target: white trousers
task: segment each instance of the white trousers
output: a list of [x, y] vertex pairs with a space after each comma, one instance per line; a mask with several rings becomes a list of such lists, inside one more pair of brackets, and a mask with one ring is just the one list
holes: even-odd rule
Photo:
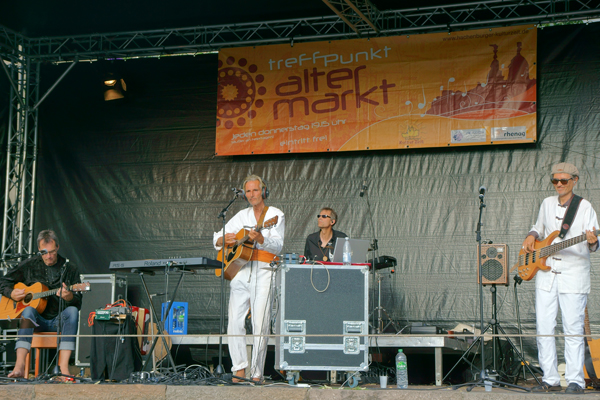
[[[268, 263], [251, 261], [242, 268], [231, 282], [230, 291], [227, 334], [239, 336], [228, 336], [228, 345], [230, 356], [232, 360], [232, 372], [243, 370], [248, 367], [248, 359], [246, 347], [245, 328], [245, 319], [250, 308], [253, 335], [269, 335], [271, 307], [271, 281], [275, 274]], [[268, 340], [268, 336], [255, 336], [253, 342], [252, 360], [250, 378], [262, 378], [264, 369]]]
[[[587, 294], [559, 293], [557, 287], [556, 278], [549, 292], [536, 288], [536, 325], [538, 335], [554, 335], [555, 331], [558, 308], [560, 306], [563, 325], [563, 334], [568, 335], [583, 335], [584, 329], [585, 308], [587, 301]], [[584, 389], [585, 386], [583, 367], [584, 361], [584, 337], [565, 337], [565, 359], [566, 363], [565, 378], [568, 384], [574, 382]], [[543, 371], [543, 381], [551, 385], [560, 385], [560, 378], [557, 368], [557, 357], [555, 337], [537, 337], [539, 364]]]

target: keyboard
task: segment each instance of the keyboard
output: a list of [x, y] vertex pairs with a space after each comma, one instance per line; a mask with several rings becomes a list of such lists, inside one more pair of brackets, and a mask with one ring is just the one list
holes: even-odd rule
[[154, 259], [143, 260], [121, 261], [114, 261], [110, 262], [109, 269], [114, 270], [124, 270], [137, 269], [147, 271], [164, 270], [167, 263], [171, 263], [170, 267], [174, 268], [190, 270], [195, 269], [212, 269], [221, 268], [221, 262], [219, 261], [204, 257], [193, 257], [191, 258]]

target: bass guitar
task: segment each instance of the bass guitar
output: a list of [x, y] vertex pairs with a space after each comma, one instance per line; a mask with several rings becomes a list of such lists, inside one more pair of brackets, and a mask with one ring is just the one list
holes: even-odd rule
[[[560, 233], [558, 230], [553, 232], [545, 239], [541, 241], [536, 240], [534, 244], [534, 251], [531, 253], [526, 253], [524, 249], [520, 251], [517, 262], [511, 269], [511, 273], [516, 268], [520, 277], [524, 280], [528, 281], [532, 279], [539, 270], [547, 271], [551, 268], [546, 265], [546, 259], [553, 254], [586, 240], [586, 233], [554, 244], [551, 243]], [[595, 230], [594, 235], [599, 236], [600, 230]]]
[[[232, 245], [224, 247], [220, 250], [217, 256], [217, 260], [220, 261], [225, 260], [224, 274], [224, 278], [228, 280], [232, 280], [243, 266], [252, 258], [255, 243], [249, 239], [248, 233], [251, 231], [242, 228], [236, 235], [236, 242]], [[278, 216], [276, 216], [263, 223], [263, 226], [258, 225], [253, 229], [257, 232], [259, 232], [263, 229], [269, 229], [275, 226], [278, 222]], [[215, 272], [216, 276], [221, 276], [221, 269], [216, 269]]]
[[[48, 290], [48, 287], [41, 283], [38, 282], [28, 286], [22, 283], [18, 283], [14, 285], [14, 289], [25, 289], [25, 298], [20, 301], [16, 301], [10, 298], [2, 296], [0, 300], [0, 319], [8, 319], [19, 318], [26, 307], [30, 306], [36, 309], [40, 314], [45, 310], [47, 303], [47, 297], [54, 295], [58, 292], [60, 288]], [[85, 282], [68, 286], [67, 289], [72, 292], [85, 292], [91, 290], [89, 282]]]

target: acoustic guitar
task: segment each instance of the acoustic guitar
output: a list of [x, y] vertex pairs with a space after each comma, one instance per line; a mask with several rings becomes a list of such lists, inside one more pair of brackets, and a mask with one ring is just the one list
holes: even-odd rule
[[[30, 306], [36, 309], [40, 314], [45, 310], [47, 303], [47, 297], [54, 295], [58, 292], [60, 288], [48, 290], [48, 287], [41, 283], [38, 282], [28, 286], [22, 283], [17, 283], [14, 285], [14, 289], [25, 289], [25, 298], [22, 300], [17, 302], [10, 298], [2, 296], [0, 300], [0, 319], [8, 319], [19, 318], [26, 307]], [[67, 289], [72, 292], [85, 292], [91, 290], [89, 282], [85, 282], [68, 286]]]
[[[584, 373], [584, 377], [591, 382], [587, 382], [585, 383], [596, 388], [600, 387], [600, 382], [597, 375], [600, 370], [600, 339], [593, 339], [590, 337], [586, 337], [585, 344]], [[588, 309], [586, 305], [585, 314], [584, 334], [591, 335], [590, 323], [589, 321]]]
[[[561, 233], [558, 230], [553, 232], [545, 239], [541, 241], [536, 240], [534, 244], [534, 251], [531, 253], [526, 253], [524, 249], [520, 251], [517, 262], [511, 269], [511, 273], [516, 267], [518, 270], [518, 275], [524, 280], [528, 281], [532, 279], [539, 270], [547, 271], [551, 268], [546, 265], [546, 258], [562, 250], [586, 240], [586, 233], [552, 245], [552, 241]], [[593, 232], [596, 236], [600, 234], [600, 229]]]
[[[249, 239], [248, 233], [251, 231], [242, 228], [236, 235], [236, 242], [232, 245], [224, 247], [220, 250], [217, 256], [217, 261], [225, 260], [224, 274], [224, 278], [228, 280], [232, 280], [243, 266], [251, 259], [254, 249], [255, 243]], [[278, 216], [276, 216], [263, 223], [263, 226], [258, 225], [253, 229], [257, 232], [259, 232], [263, 229], [269, 229], [275, 226], [278, 222]], [[216, 276], [221, 276], [221, 269], [216, 269], [215, 272]]]

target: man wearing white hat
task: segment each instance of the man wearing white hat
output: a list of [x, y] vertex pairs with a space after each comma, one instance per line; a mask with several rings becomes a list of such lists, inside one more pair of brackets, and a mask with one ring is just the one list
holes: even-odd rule
[[[563, 229], [568, 229], [564, 237], [555, 239], [553, 243], [561, 242], [585, 233], [587, 239], [553, 254], [546, 259], [546, 265], [551, 269], [544, 271], [540, 270], [536, 276], [536, 326], [538, 335], [554, 335], [557, 315], [559, 306], [562, 314], [564, 335], [583, 335], [585, 311], [590, 285], [590, 253], [598, 250], [598, 238], [593, 234], [599, 222], [590, 202], [574, 195], [573, 190], [579, 179], [579, 171], [573, 164], [560, 163], [553, 166], [551, 172], [551, 181], [558, 195], [545, 198], [541, 206], [537, 220], [523, 243], [523, 247], [527, 253], [533, 252], [536, 239], [542, 239], [549, 236], [552, 232]], [[566, 337], [565, 338], [565, 357], [566, 363], [565, 378], [568, 384], [565, 393], [578, 394], [583, 393], [585, 385], [583, 368], [584, 360], [584, 337]], [[562, 390], [557, 365], [555, 338], [547, 336], [538, 336], [537, 340], [539, 364], [543, 371], [543, 384], [532, 389], [538, 392], [553, 392]], [[564, 219], [572, 202], [576, 212], [571, 224], [565, 224]]]

